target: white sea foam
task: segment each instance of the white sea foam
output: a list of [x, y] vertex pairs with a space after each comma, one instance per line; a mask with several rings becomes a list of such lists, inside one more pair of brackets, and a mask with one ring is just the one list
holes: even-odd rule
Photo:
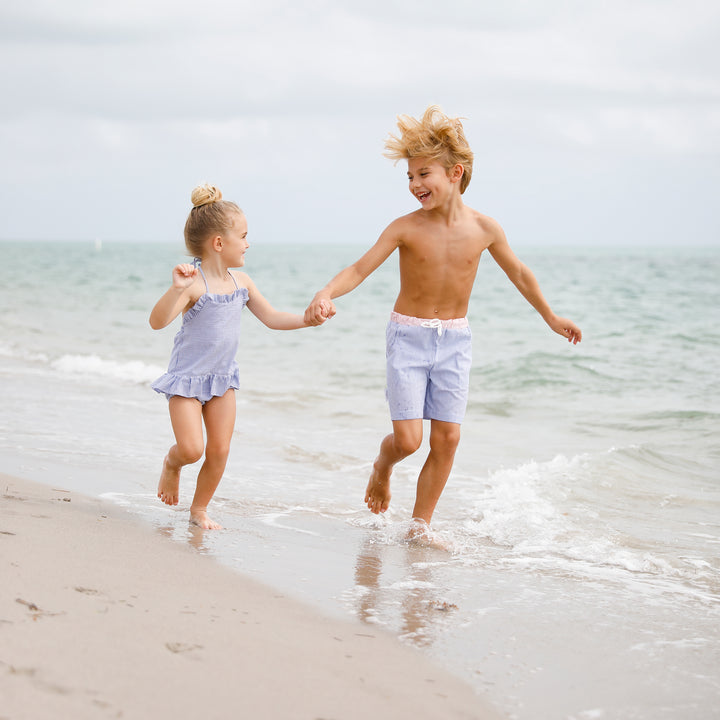
[[67, 374], [89, 376], [95, 376], [99, 378], [107, 378], [141, 384], [152, 382], [164, 372], [164, 368], [137, 360], [122, 362], [104, 359], [96, 355], [64, 355], [51, 363], [51, 367], [56, 371]]

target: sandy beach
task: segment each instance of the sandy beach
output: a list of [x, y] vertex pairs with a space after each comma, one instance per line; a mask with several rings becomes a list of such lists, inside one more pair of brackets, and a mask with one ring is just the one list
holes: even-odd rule
[[307, 718], [311, 720], [352, 720], [356, 718], [463, 718], [485, 720], [500, 717], [468, 686], [388, 634], [359, 623], [332, 619], [151, 530], [119, 507], [64, 490], [0, 474], [0, 541], [3, 585], [0, 612], [0, 718], [10, 720], [53, 718]]

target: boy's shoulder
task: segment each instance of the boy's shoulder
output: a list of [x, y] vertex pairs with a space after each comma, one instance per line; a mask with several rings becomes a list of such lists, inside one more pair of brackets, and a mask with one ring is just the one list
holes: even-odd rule
[[485, 232], [495, 233], [502, 230], [499, 222], [490, 216], [485, 214], [466, 205], [465, 207], [468, 212], [468, 217], [471, 222], [476, 223], [481, 230]]
[[486, 249], [498, 243], [502, 244], [505, 240], [505, 234], [503, 229], [499, 222], [494, 218], [490, 216], [473, 209], [466, 206], [470, 213], [469, 220], [473, 227], [477, 229], [477, 235], [478, 239]]
[[[470, 225], [477, 228], [479, 232], [493, 236], [499, 236], [503, 235], [503, 230], [499, 222], [488, 215], [482, 213], [467, 205], [463, 205], [463, 211], [462, 222], [465, 226]], [[420, 229], [427, 225], [428, 221], [427, 214], [422, 210], [417, 210], [397, 218], [389, 224], [388, 229], [397, 233], [401, 233], [405, 231], [409, 231], [415, 228]]]

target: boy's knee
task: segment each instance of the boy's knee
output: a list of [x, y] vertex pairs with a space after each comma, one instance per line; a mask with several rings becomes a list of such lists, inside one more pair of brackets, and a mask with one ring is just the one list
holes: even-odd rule
[[395, 433], [394, 441], [396, 449], [404, 455], [411, 455], [419, 449], [422, 441], [422, 436], [415, 433]]
[[439, 428], [434, 428], [430, 437], [430, 443], [431, 449], [440, 452], [455, 452], [460, 442], [460, 425], [449, 424]]

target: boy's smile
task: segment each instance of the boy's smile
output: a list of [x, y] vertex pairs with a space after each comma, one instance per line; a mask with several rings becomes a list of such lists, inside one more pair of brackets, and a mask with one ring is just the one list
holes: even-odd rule
[[424, 158], [409, 158], [408, 163], [408, 170], [409, 188], [411, 192], [426, 210], [434, 200], [440, 203], [447, 193], [451, 181], [445, 168], [440, 162]]

